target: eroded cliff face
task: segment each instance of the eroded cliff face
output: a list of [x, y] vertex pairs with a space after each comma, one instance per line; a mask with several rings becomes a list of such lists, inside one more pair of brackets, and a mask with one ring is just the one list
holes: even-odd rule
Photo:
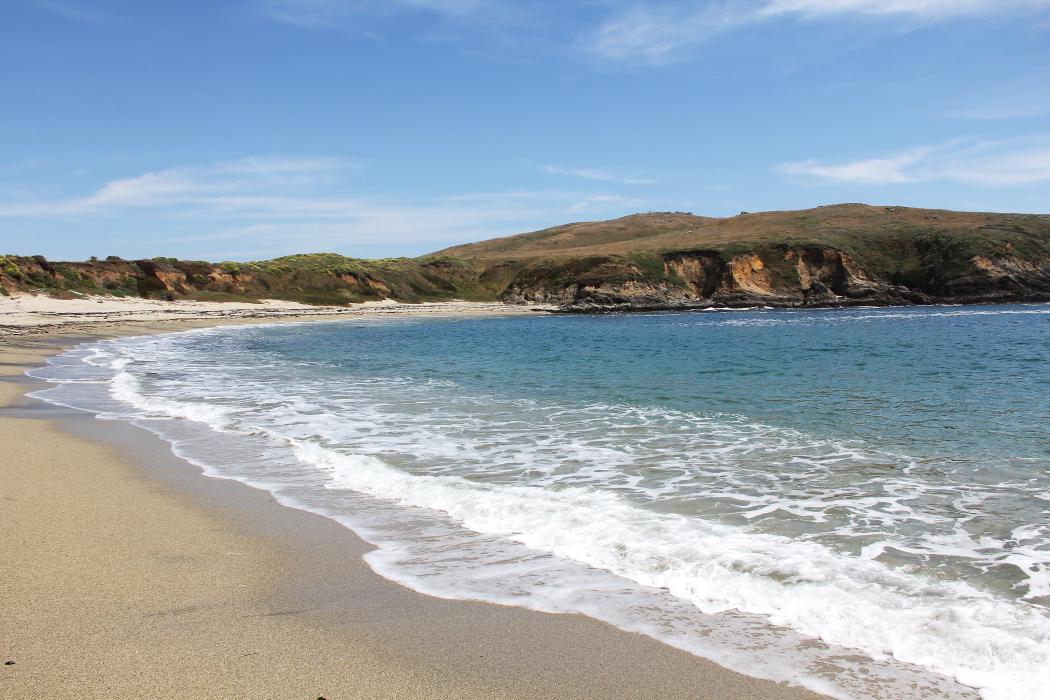
[[374, 299], [392, 299], [409, 302], [453, 297], [495, 299], [496, 291], [482, 287], [475, 267], [457, 260], [430, 259], [424, 260], [366, 261], [323, 255], [303, 256], [259, 263], [213, 263], [167, 259], [128, 261], [116, 259], [85, 262], [52, 263], [41, 257], [0, 256], [0, 293], [8, 294], [21, 291], [45, 292], [59, 295], [106, 294], [166, 299], [252, 300], [270, 298], [317, 304], [343, 304]]
[[508, 284], [500, 298], [512, 303], [549, 303], [569, 312], [766, 306], [775, 307], [811, 307], [1014, 301], [1038, 301], [1050, 299], [1050, 260], [1039, 263], [1012, 257], [990, 258], [978, 255], [955, 265], [949, 278], [937, 265], [913, 273], [910, 285], [867, 269], [846, 252], [822, 246], [798, 246], [729, 255], [715, 251], [665, 254], [640, 263], [637, 257], [621, 259], [594, 259], [580, 269], [570, 270], [548, 263], [533, 263]]
[[366, 261], [330, 254], [299, 255], [254, 263], [212, 263], [161, 258], [135, 261], [112, 260], [54, 264], [40, 257], [0, 256], [0, 293], [39, 291], [55, 294], [108, 294], [173, 299], [249, 300], [271, 298], [318, 304], [346, 304], [375, 298], [408, 302], [452, 298], [552, 305], [566, 312], [741, 307], [795, 307], [1024, 301], [1050, 301], [1050, 247], [1029, 238], [1027, 247], [993, 241], [976, 248], [954, 237], [934, 233], [926, 236], [873, 235], [864, 247], [847, 250], [820, 244], [732, 244], [720, 249], [508, 259], [425, 258]]

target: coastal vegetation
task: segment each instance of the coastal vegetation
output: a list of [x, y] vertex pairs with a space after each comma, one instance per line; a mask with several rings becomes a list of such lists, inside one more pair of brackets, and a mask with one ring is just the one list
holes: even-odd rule
[[57, 295], [104, 294], [153, 298], [250, 301], [271, 298], [315, 304], [343, 304], [382, 299], [412, 302], [452, 299], [554, 304], [567, 311], [766, 305], [773, 306], [825, 306], [951, 302], [1036, 301], [1050, 299], [1050, 216], [959, 212], [846, 204], [801, 211], [747, 213], [721, 219], [678, 212], [637, 214], [610, 221], [577, 223], [450, 248], [418, 258], [366, 260], [329, 253], [291, 255], [266, 261], [213, 263], [161, 257], [130, 262], [115, 256], [83, 262], [51, 262], [40, 256], [0, 256], [0, 286], [5, 292], [34, 291]]

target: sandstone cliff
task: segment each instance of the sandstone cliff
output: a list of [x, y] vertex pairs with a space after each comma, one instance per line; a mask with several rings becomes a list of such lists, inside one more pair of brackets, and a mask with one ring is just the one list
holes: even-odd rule
[[640, 214], [611, 221], [574, 224], [452, 248], [416, 259], [360, 260], [332, 254], [299, 255], [252, 263], [183, 261], [166, 258], [53, 263], [39, 257], [0, 256], [0, 293], [27, 290], [56, 294], [101, 293], [175, 299], [246, 300], [272, 298], [320, 304], [341, 304], [387, 298], [408, 302], [454, 298], [552, 304], [568, 312], [763, 306], [786, 307], [1030, 301], [1050, 300], [1050, 216], [971, 213], [841, 204], [807, 211], [746, 214], [721, 219], [681, 213]]
[[970, 213], [859, 205], [841, 205], [796, 212], [771, 212], [718, 219], [675, 213], [637, 215], [613, 221], [581, 223], [448, 249], [439, 254], [459, 257], [485, 269], [500, 268], [505, 281], [500, 297], [511, 302], [555, 303], [567, 311], [587, 311], [759, 306], [784, 307], [998, 302], [1050, 300], [1050, 216]]
[[41, 257], [0, 256], [0, 291], [38, 291], [57, 295], [92, 294], [177, 299], [248, 301], [269, 298], [316, 304], [341, 304], [389, 298], [407, 302], [427, 301], [454, 298], [493, 300], [495, 292], [478, 287], [478, 274], [473, 266], [455, 258], [403, 259], [373, 261], [348, 258], [333, 254], [299, 255], [253, 263], [185, 261], [168, 258], [128, 261], [114, 258], [84, 262], [50, 262]]

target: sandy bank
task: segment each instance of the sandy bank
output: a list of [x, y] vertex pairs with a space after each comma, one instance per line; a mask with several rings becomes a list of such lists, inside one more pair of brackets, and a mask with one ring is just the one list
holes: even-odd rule
[[43, 295], [22, 294], [9, 297], [0, 296], [0, 337], [35, 335], [59, 331], [66, 333], [111, 331], [119, 334], [121, 326], [173, 321], [219, 323], [252, 321], [311, 320], [366, 316], [519, 314], [543, 311], [548, 307], [510, 305], [494, 302], [447, 301], [416, 304], [405, 304], [387, 300], [380, 302], [366, 302], [345, 307], [333, 306], [313, 306], [281, 300], [264, 300], [259, 303], [172, 301], [102, 296], [73, 299], [58, 299]]
[[817, 698], [807, 691], [749, 678], [639, 635], [626, 633], [581, 616], [546, 614], [480, 603], [439, 600], [411, 592], [375, 575], [359, 558], [368, 546], [334, 521], [277, 505], [269, 495], [230, 481], [207, 479], [144, 431], [81, 413], [60, 411], [20, 397], [32, 387], [20, 374], [69, 342], [68, 338], [8, 338], [0, 350], [0, 468], [0, 514], [6, 551], [0, 584], [0, 663], [0, 695], [6, 697], [345, 697]]

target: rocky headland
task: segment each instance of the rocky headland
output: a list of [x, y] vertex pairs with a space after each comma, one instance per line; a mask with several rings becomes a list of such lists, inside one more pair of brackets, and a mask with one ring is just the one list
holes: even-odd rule
[[456, 299], [551, 305], [564, 312], [586, 312], [752, 306], [797, 307], [1050, 301], [1050, 216], [962, 212], [848, 204], [799, 211], [747, 213], [721, 219], [677, 212], [638, 214], [611, 221], [578, 223], [450, 248], [416, 259], [362, 260], [331, 254], [295, 255], [268, 261], [214, 263], [163, 258], [129, 261], [114, 258], [57, 264], [40, 257], [0, 256], [0, 288], [5, 293], [33, 291], [55, 295], [104, 294], [173, 300], [238, 301], [277, 299], [312, 304], [337, 305], [382, 299], [410, 302]]

